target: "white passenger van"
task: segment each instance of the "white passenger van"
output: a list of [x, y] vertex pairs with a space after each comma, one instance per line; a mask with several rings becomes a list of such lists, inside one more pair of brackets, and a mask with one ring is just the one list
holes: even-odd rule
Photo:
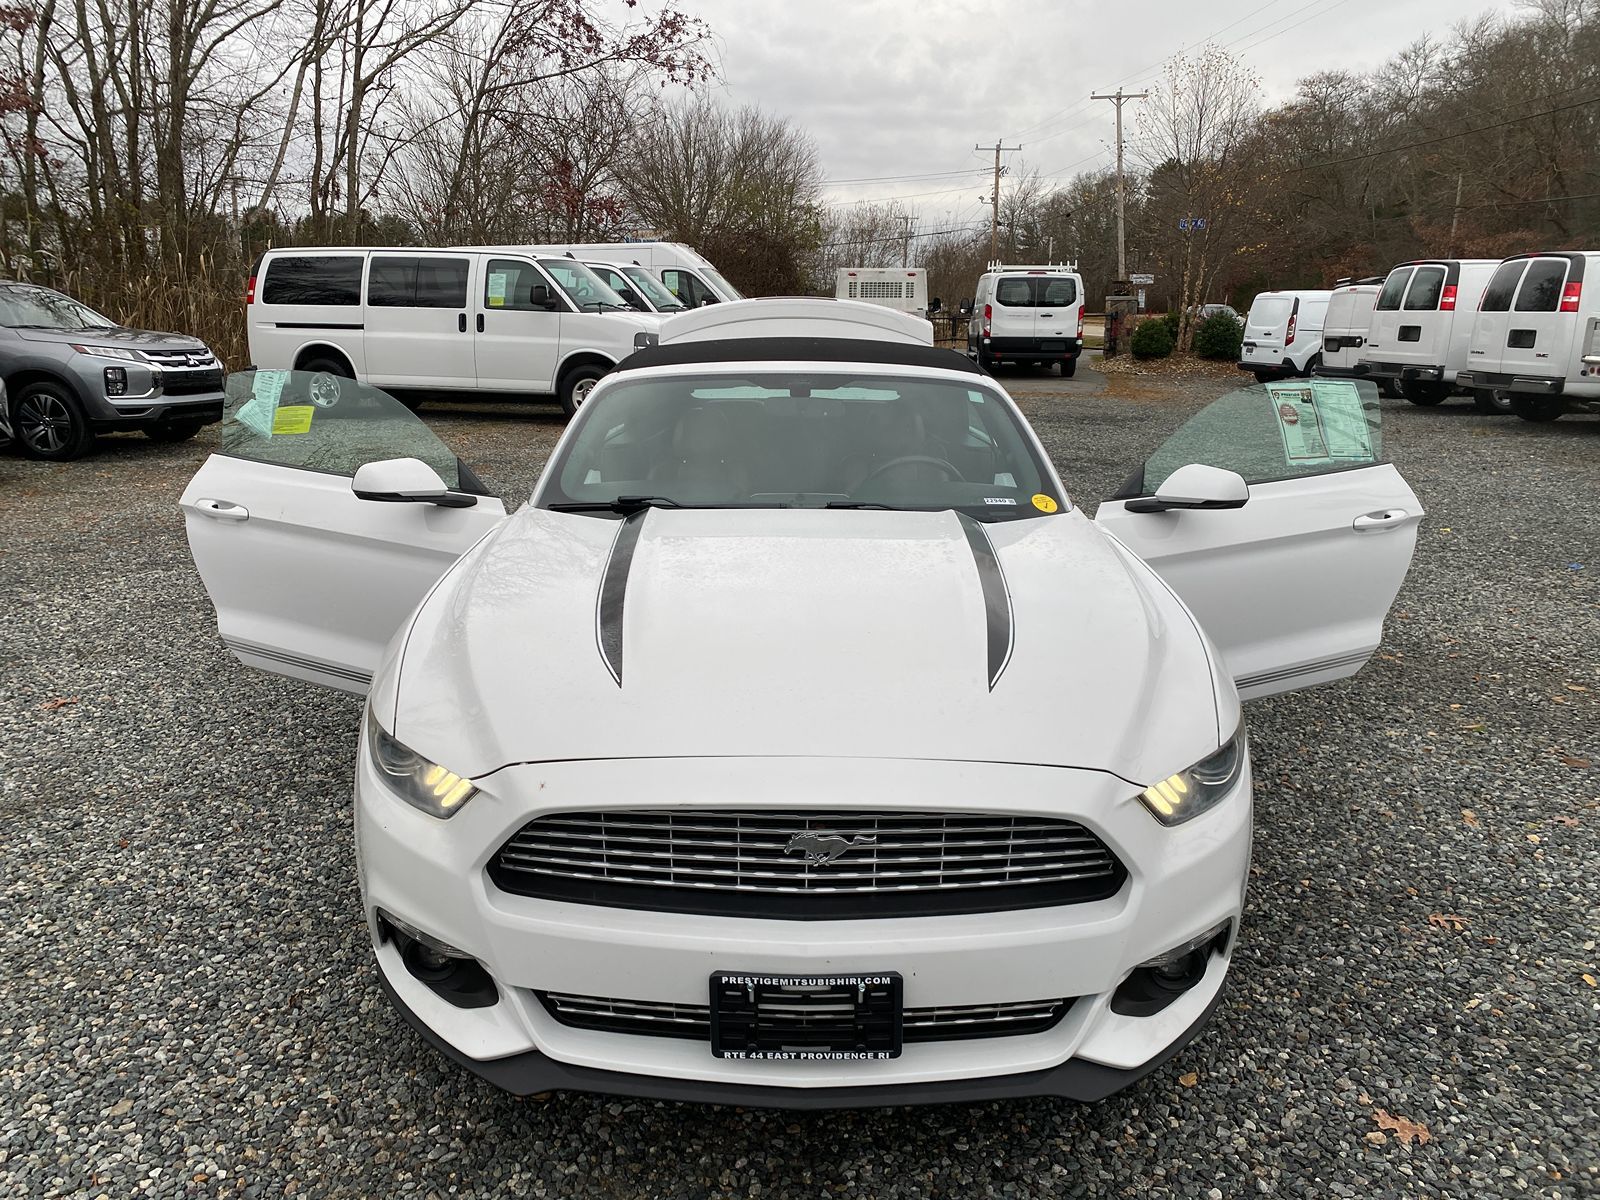
[[709, 261], [686, 244], [660, 241], [613, 243], [553, 244], [521, 247], [525, 251], [559, 256], [569, 254], [582, 261], [597, 261], [644, 267], [687, 307], [743, 299], [742, 294], [718, 272]]
[[1496, 267], [1479, 305], [1468, 351], [1468, 369], [1458, 376], [1459, 385], [1503, 395], [1511, 410], [1528, 421], [1553, 421], [1568, 411], [1600, 412], [1600, 251], [1530, 253], [1505, 259]]
[[584, 265], [621, 296], [634, 311], [657, 313], [665, 316], [685, 312], [689, 306], [684, 303], [643, 267], [631, 264], [618, 265], [597, 260], [586, 260]]
[[1251, 372], [1260, 382], [1292, 376], [1310, 375], [1320, 360], [1324, 322], [1332, 290], [1288, 290], [1264, 292], [1257, 295], [1246, 318], [1239, 369]]
[[1361, 360], [1375, 303], [1380, 290], [1380, 280], [1363, 280], [1333, 288], [1324, 319], [1322, 351], [1313, 373], [1319, 376], [1339, 378], [1365, 378], [1367, 371]]
[[1084, 285], [1075, 264], [1013, 265], [991, 263], [976, 285], [968, 335], [968, 354], [987, 370], [1002, 362], [1035, 365], [1057, 362], [1063, 377], [1072, 377], [1083, 346]]
[[836, 273], [836, 299], [866, 302], [920, 317], [927, 317], [926, 269], [911, 267], [839, 267]]
[[[1395, 380], [1402, 395], [1416, 405], [1438, 405], [1455, 389], [1459, 372], [1466, 366], [1469, 339], [1478, 302], [1498, 263], [1494, 260], [1415, 260], [1396, 266], [1389, 272], [1377, 299], [1363, 359], [1368, 375], [1377, 380]], [[1479, 393], [1478, 405], [1487, 411], [1494, 410], [1492, 393]]]
[[246, 293], [246, 321], [251, 362], [258, 368], [327, 371], [386, 388], [555, 395], [570, 416], [599, 377], [636, 348], [656, 339], [661, 318], [628, 310], [623, 300], [579, 262], [512, 251], [293, 247], [268, 251], [257, 264]]

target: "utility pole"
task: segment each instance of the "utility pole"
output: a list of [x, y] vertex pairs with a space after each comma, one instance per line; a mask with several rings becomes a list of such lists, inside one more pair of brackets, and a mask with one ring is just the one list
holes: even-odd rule
[[991, 197], [991, 262], [998, 261], [998, 225], [999, 193], [1001, 169], [1001, 153], [1021, 150], [1021, 145], [1007, 147], [1003, 145], [1003, 139], [998, 139], [993, 147], [975, 146], [975, 150], [992, 150], [995, 156], [994, 161], [993, 190]]
[[917, 219], [913, 214], [899, 214], [897, 218], [903, 225], [902, 267], [908, 266], [909, 250], [909, 245]]
[[1126, 100], [1148, 98], [1149, 92], [1126, 93], [1119, 87], [1115, 94], [1091, 94], [1091, 100], [1106, 100], [1114, 102], [1116, 113], [1116, 152], [1117, 210], [1118, 281], [1127, 281], [1125, 245], [1125, 181], [1123, 165], [1123, 140], [1122, 107]]

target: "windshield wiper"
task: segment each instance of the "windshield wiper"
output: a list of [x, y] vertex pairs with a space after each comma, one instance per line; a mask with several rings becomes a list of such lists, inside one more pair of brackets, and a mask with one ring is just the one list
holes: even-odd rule
[[821, 506], [827, 509], [870, 509], [894, 511], [903, 511], [897, 506], [879, 502], [843, 500], [841, 501], [830, 501]]
[[609, 501], [556, 503], [549, 506], [552, 511], [571, 512], [585, 512], [608, 511], [626, 515], [638, 512], [646, 508], [680, 508], [684, 506], [668, 497], [640, 495], [623, 495]]

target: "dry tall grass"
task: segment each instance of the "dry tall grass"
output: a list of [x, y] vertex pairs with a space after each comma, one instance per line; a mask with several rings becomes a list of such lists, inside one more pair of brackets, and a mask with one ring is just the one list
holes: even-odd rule
[[248, 364], [244, 317], [244, 297], [247, 269], [236, 260], [223, 261], [204, 252], [194, 257], [157, 265], [139, 277], [114, 279], [82, 267], [67, 271], [57, 279], [39, 280], [84, 302], [119, 323], [136, 328], [184, 333], [201, 338], [234, 370]]

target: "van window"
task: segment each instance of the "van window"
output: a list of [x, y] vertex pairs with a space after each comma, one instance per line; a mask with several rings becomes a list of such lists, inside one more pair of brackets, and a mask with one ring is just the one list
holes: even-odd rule
[[268, 260], [266, 277], [262, 286], [261, 299], [264, 304], [354, 306], [360, 305], [360, 291], [364, 256], [319, 256], [279, 257]]
[[487, 264], [484, 287], [484, 308], [524, 311], [552, 311], [549, 303], [556, 300], [554, 292], [541, 272], [531, 263], [522, 260], [490, 259]]
[[1525, 260], [1516, 260], [1503, 263], [1498, 267], [1487, 286], [1480, 303], [1480, 310], [1488, 312], [1502, 312], [1510, 310], [1513, 293], [1526, 265]]
[[1250, 331], [1261, 330], [1276, 330], [1284, 326], [1295, 308], [1293, 298], [1279, 294], [1262, 294], [1255, 299], [1248, 314], [1247, 327]]
[[1007, 307], [1032, 307], [1034, 302], [1031, 281], [1025, 278], [1004, 278], [998, 281], [996, 290], [995, 303]]
[[1039, 306], [1069, 306], [1075, 303], [1077, 299], [1076, 281], [1070, 278], [1056, 278], [1039, 279]]
[[689, 307], [698, 307], [706, 301], [716, 302], [718, 298], [705, 284], [689, 271], [677, 269], [666, 269], [661, 272], [662, 281], [672, 294]]
[[1530, 263], [1516, 296], [1515, 310], [1519, 312], [1554, 312], [1558, 310], [1568, 265], [1565, 260], [1553, 259], [1538, 259]]
[[1417, 269], [1405, 296], [1404, 309], [1408, 311], [1432, 311], [1437, 310], [1446, 274], [1445, 268], [1441, 266], [1422, 266]]
[[1014, 276], [999, 278], [996, 289], [995, 303], [1008, 307], [1066, 307], [1078, 302], [1077, 281], [1069, 277], [1053, 276]]
[[1375, 311], [1398, 311], [1413, 269], [1409, 266], [1394, 269], [1387, 277], [1375, 305]]
[[466, 304], [469, 261], [465, 259], [374, 255], [368, 285], [368, 304], [377, 307], [463, 308]]

